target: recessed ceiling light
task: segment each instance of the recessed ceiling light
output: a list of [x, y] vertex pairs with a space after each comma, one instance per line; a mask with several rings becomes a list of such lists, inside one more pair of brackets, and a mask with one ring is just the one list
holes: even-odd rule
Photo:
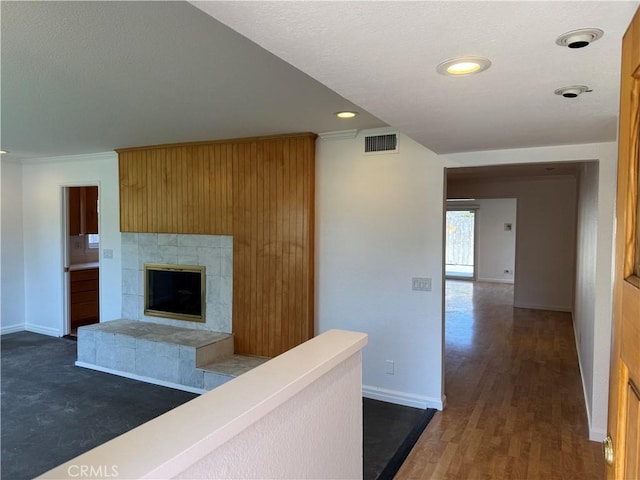
[[576, 98], [581, 94], [585, 92], [591, 92], [588, 86], [582, 85], [572, 85], [557, 89], [553, 92], [557, 95], [560, 95], [566, 98]]
[[489, 59], [482, 57], [459, 57], [444, 61], [437, 66], [436, 69], [442, 75], [461, 76], [479, 73], [487, 69], [491, 66], [491, 62]]
[[586, 46], [602, 37], [604, 33], [603, 30], [595, 28], [587, 28], [567, 32], [559, 36], [556, 40], [556, 44], [560, 46], [566, 46], [573, 49], [586, 47]]
[[0, 155], [6, 154], [9, 152], [2, 150], [0, 150]]
[[347, 119], [355, 117], [357, 114], [358, 116], [358, 112], [350, 111], [343, 111], [335, 113], [336, 116], [343, 119]]

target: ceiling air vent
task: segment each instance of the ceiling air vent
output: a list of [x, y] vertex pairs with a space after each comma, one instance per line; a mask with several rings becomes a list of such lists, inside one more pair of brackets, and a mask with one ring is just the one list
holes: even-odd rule
[[365, 153], [371, 154], [380, 153], [397, 153], [398, 149], [398, 144], [397, 133], [391, 133], [393, 134], [371, 135], [365, 136]]

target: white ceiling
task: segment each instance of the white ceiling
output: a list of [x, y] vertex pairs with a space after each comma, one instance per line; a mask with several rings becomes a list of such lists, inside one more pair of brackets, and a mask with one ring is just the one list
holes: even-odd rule
[[[203, 10], [273, 53], [267, 52], [189, 4], [181, 2], [1, 2], [2, 50], [2, 148], [11, 152], [6, 158], [27, 158], [106, 151], [120, 147], [307, 131], [320, 132], [391, 125], [438, 153], [546, 145], [615, 141], [621, 37], [639, 3], [635, 1], [498, 2], [396, 1], [192, 2]], [[477, 76], [450, 78], [435, 73], [437, 63], [460, 54], [490, 57], [493, 67]], [[554, 39], [563, 32], [584, 27], [603, 28], [604, 37], [583, 50], [557, 47]], [[583, 83], [594, 90], [575, 99], [565, 99], [552, 93], [557, 87]], [[362, 113], [352, 121], [340, 121], [331, 114], [336, 110], [356, 108]]]
[[[199, 141], [309, 131], [317, 132], [376, 127], [384, 123], [186, 2], [13, 2], [1, 1], [2, 116], [1, 147], [11, 153], [2, 157], [18, 159], [111, 151], [115, 148], [178, 142]], [[363, 112], [353, 121], [340, 120], [333, 115], [336, 111], [355, 108]]]
[[[609, 141], [615, 140], [617, 123], [621, 39], [638, 5], [638, 1], [626, 2], [601, 1], [493, 2], [484, 1], [337, 2], [193, 2], [197, 6], [329, 87], [438, 153]], [[439, 62], [462, 55], [487, 56], [493, 63], [492, 67], [479, 75], [453, 78], [440, 75], [435, 70]], [[556, 46], [555, 39], [566, 31], [594, 27], [604, 30], [604, 37], [582, 50]], [[575, 99], [567, 99], [553, 94], [555, 89], [572, 84], [585, 84], [594, 90]]]

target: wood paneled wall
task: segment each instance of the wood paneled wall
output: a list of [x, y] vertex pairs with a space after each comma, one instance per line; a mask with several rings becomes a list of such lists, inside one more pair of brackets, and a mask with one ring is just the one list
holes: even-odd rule
[[170, 146], [160, 148], [119, 150], [120, 206], [120, 224], [122, 232], [164, 233], [232, 234], [232, 162], [233, 144], [212, 144], [212, 145]]
[[281, 140], [242, 145], [234, 162], [233, 202], [234, 206], [234, 331], [238, 351], [271, 355], [288, 350], [313, 336], [313, 264], [314, 144], [307, 138], [290, 138]]
[[315, 134], [292, 135], [231, 140], [207, 143], [173, 145], [119, 150], [121, 230], [132, 232], [231, 234], [234, 238], [233, 325], [236, 353], [273, 357], [311, 338], [314, 333], [314, 208]]

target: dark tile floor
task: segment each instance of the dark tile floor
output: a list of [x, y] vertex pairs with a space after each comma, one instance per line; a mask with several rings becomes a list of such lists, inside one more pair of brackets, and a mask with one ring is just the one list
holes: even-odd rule
[[[32, 478], [193, 398], [194, 394], [76, 367], [76, 341], [64, 338], [55, 338], [27, 332], [19, 332], [1, 337], [1, 478], [16, 480]], [[392, 478], [433, 412], [371, 400], [363, 399], [364, 440], [364, 479], [369, 480]]]
[[391, 480], [397, 472], [436, 411], [432, 409], [423, 410], [364, 398], [363, 403], [363, 480]]

